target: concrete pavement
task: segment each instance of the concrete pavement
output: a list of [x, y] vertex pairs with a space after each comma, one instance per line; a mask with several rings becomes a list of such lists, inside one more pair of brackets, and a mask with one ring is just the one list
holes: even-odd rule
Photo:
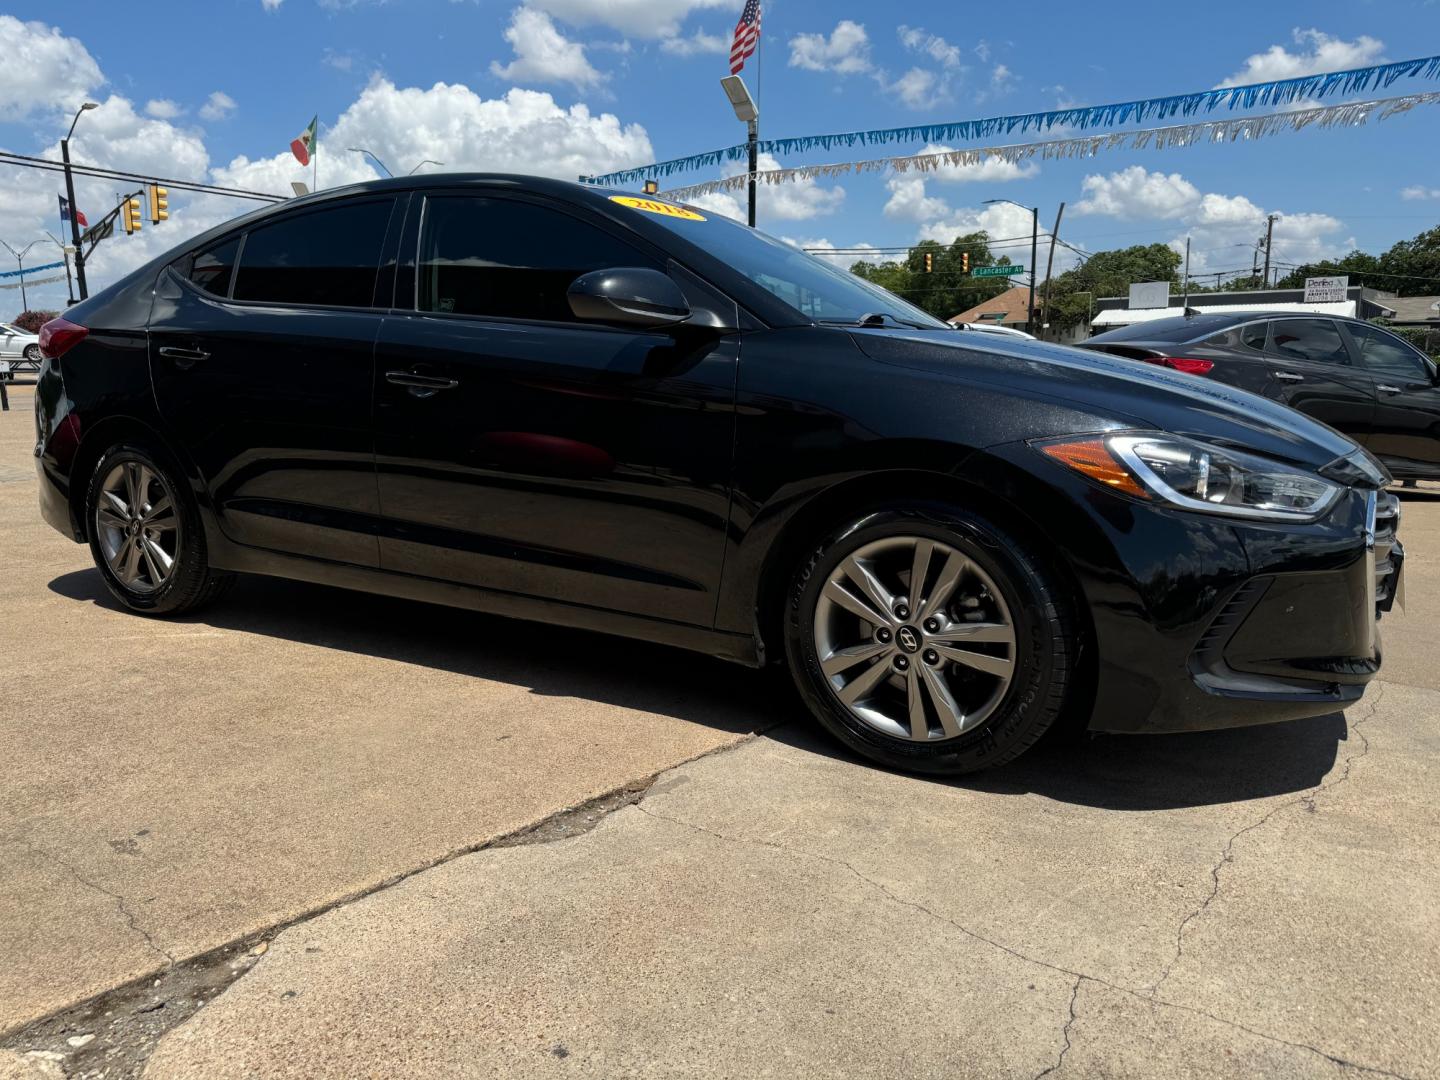
[[[13, 881], [0, 883], [0, 991], [32, 1017], [139, 972], [158, 977], [0, 1040], [0, 1071], [63, 1065], [69, 1075], [179, 1077], [275, 1076], [1019, 1077], [1440, 1075], [1440, 817], [1435, 808], [1440, 672], [1433, 658], [1440, 571], [1440, 494], [1405, 494], [1410, 610], [1385, 619], [1386, 677], [1347, 715], [1257, 729], [1040, 748], [1009, 769], [952, 784], [889, 774], [852, 760], [798, 721], [746, 742], [744, 734], [795, 714], [759, 677], [671, 652], [563, 634], [473, 616], [278, 583], [248, 582], [204, 621], [166, 625], [119, 614], [86, 589], [85, 553], [35, 523], [25, 478], [0, 486], [0, 526], [23, 573], [0, 578], [1, 648], [40, 638], [23, 676], [7, 678], [0, 734], [24, 753], [0, 768], [0, 833]], [[465, 853], [383, 888], [384, 882], [601, 792], [660, 772], [648, 790], [563, 819], [529, 843]], [[206, 950], [325, 907], [324, 913], [217, 955]], [[640, 655], [643, 680], [615, 673]]]

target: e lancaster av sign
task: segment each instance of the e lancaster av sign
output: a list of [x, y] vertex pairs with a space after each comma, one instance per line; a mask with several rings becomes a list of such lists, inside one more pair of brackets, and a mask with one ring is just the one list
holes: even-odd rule
[[1349, 285], [1348, 276], [1335, 276], [1331, 277], [1309, 277], [1305, 279], [1304, 303], [1319, 303], [1342, 302], [1348, 299], [1347, 292]]

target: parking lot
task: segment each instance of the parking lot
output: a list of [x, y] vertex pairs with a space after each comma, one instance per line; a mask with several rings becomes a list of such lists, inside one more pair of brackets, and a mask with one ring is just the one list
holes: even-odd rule
[[0, 423], [0, 658], [0, 1047], [0, 1075], [285, 1076], [1237, 1076], [1440, 1076], [1440, 812], [1437, 807], [1440, 484], [1403, 492], [1408, 608], [1384, 620], [1385, 672], [1361, 703], [1341, 715], [1269, 727], [1151, 739], [1110, 737], [1042, 747], [1009, 769], [958, 782], [934, 782], [865, 766], [816, 733], [780, 679], [672, 650], [276, 580], [245, 579], [224, 602], [194, 618], [154, 622], [118, 610], [82, 549], [43, 525], [36, 510], [30, 387], [16, 386]]

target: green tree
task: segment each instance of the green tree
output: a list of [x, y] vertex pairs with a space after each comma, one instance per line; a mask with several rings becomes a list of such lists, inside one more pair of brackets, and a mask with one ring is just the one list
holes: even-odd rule
[[1125, 296], [1132, 282], [1170, 281], [1174, 292], [1180, 284], [1178, 273], [1183, 261], [1181, 255], [1167, 245], [1156, 243], [1096, 253], [1078, 266], [1055, 277], [1050, 284], [1050, 315], [1048, 320], [1054, 329], [1072, 326], [1085, 321], [1094, 301], [1102, 297]]
[[[988, 233], [980, 231], [957, 237], [947, 246], [932, 240], [923, 241], [910, 250], [903, 261], [891, 261], [882, 263], [858, 262], [851, 267], [852, 273], [880, 285], [938, 318], [948, 319], [1006, 290], [1010, 286], [1005, 278], [974, 278], [964, 270], [964, 255], [969, 254], [969, 268], [1010, 263], [1007, 257], [996, 258], [990, 249]], [[927, 254], [931, 256], [931, 270], [926, 272], [924, 259]]]

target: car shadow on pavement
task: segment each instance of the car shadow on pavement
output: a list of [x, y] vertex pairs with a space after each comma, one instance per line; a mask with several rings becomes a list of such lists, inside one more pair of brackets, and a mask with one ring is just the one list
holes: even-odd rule
[[[495, 617], [464, 610], [279, 579], [247, 576], [222, 600], [200, 613], [174, 621], [273, 637], [528, 687], [531, 693], [595, 701], [669, 716], [731, 732], [764, 732], [778, 742], [817, 755], [852, 762], [856, 768], [875, 768], [818, 730], [783, 673], [743, 668], [687, 651], [595, 633]], [[1045, 739], [1015, 763], [992, 772], [950, 780], [923, 780], [996, 795], [1038, 794], [1056, 800], [1107, 809], [1141, 811], [1237, 802], [1303, 791], [1319, 784], [1334, 764], [1349, 731], [1343, 713], [1313, 719], [1222, 731], [1153, 736], [1061, 735]], [[49, 582], [54, 593], [121, 612], [94, 569], [67, 573]]]

